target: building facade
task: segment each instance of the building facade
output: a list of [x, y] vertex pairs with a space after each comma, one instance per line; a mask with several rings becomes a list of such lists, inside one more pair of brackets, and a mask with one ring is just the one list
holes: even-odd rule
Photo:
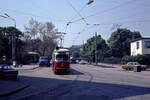
[[139, 38], [131, 41], [130, 46], [130, 52], [131, 56], [135, 56], [139, 54], [142, 55], [150, 55], [150, 36], [149, 38], [147, 37], [148, 38], [144, 37], [146, 38], [143, 37], [141, 38]]

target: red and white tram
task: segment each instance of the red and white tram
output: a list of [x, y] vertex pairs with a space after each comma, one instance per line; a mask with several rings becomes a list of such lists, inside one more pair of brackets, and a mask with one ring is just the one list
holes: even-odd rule
[[70, 56], [69, 51], [70, 50], [61, 48], [59, 49], [54, 50], [52, 58], [52, 64], [53, 70], [55, 74], [59, 72], [68, 73], [69, 73], [70, 69]]

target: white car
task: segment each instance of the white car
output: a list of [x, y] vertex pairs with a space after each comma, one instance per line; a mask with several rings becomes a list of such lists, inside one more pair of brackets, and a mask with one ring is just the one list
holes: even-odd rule
[[87, 61], [82, 60], [78, 63], [81, 64], [87, 64]]

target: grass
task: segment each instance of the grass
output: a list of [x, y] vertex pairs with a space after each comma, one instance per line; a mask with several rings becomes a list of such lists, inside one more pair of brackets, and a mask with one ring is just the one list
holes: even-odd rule
[[99, 65], [95, 65], [93, 66], [104, 68], [114, 68], [116, 67], [109, 66]]

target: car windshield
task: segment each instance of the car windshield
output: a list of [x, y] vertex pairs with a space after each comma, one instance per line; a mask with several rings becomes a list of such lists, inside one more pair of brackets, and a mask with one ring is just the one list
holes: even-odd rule
[[134, 65], [141, 65], [137, 62], [134, 62]]
[[48, 59], [46, 58], [43, 58], [39, 59], [39, 61], [48, 61]]
[[132, 62], [128, 62], [127, 65], [133, 65], [133, 63]]
[[68, 55], [57, 55], [56, 58], [56, 60], [61, 61], [67, 61], [69, 59]]
[[8, 65], [2, 65], [1, 64], [0, 69], [9, 70], [7, 69], [12, 69], [12, 67]]
[[126, 64], [131, 65], [141, 65], [137, 62], [129, 62]]

